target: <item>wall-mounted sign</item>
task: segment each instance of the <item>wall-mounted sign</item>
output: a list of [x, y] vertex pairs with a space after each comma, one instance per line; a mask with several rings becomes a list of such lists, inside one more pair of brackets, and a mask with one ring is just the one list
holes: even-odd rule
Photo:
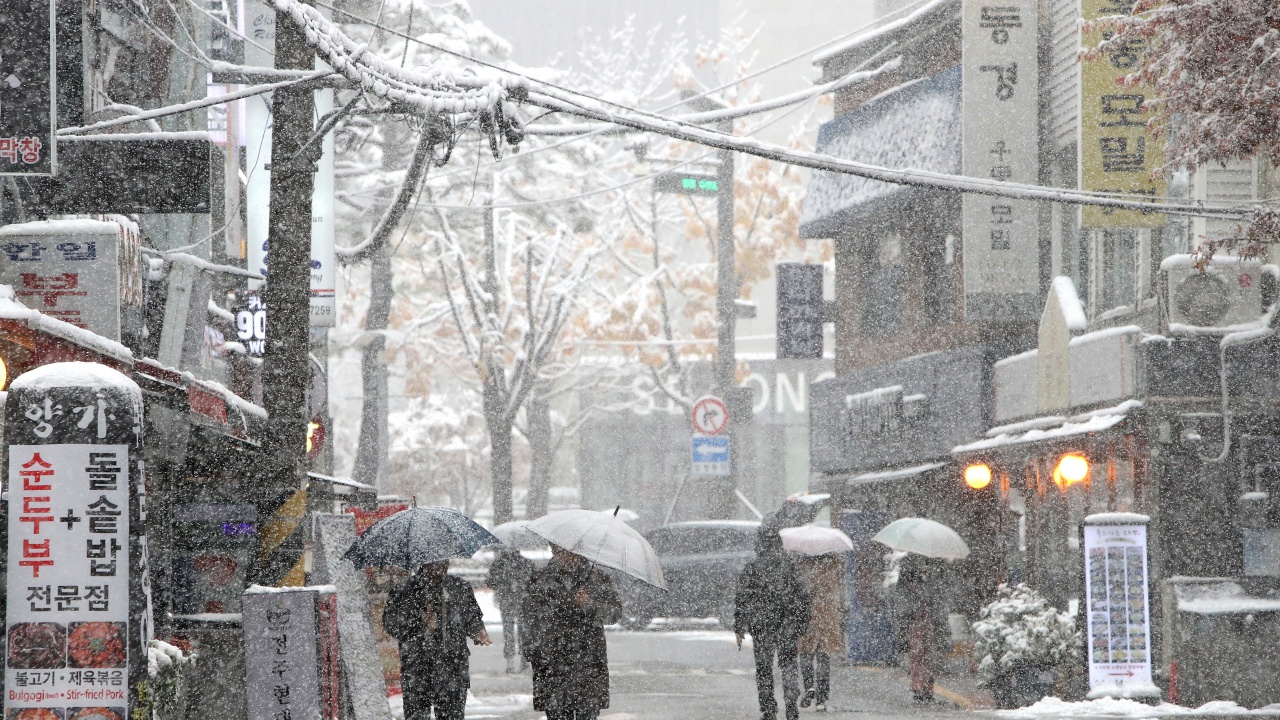
[[777, 287], [776, 358], [821, 358], [823, 353], [824, 323], [826, 319], [823, 285], [823, 266], [797, 263], [779, 263], [776, 269]]
[[[1080, 188], [1088, 191], [1118, 193], [1141, 198], [1159, 199], [1168, 193], [1163, 176], [1152, 178], [1164, 161], [1163, 142], [1151, 134], [1146, 125], [1153, 115], [1143, 104], [1152, 96], [1146, 86], [1121, 86], [1120, 81], [1140, 67], [1145, 48], [1132, 45], [1109, 48], [1100, 58], [1081, 60], [1081, 97], [1079, 160]], [[1164, 214], [1085, 206], [1081, 210], [1081, 225], [1092, 228], [1134, 228], [1163, 226], [1166, 221]], [[1086, 23], [1103, 17], [1130, 14], [1135, 0], [1081, 0], [1082, 21]], [[1111, 36], [1110, 32], [1095, 30], [1081, 33], [1081, 46], [1086, 49], [1095, 48]]]
[[53, 131], [56, 114], [55, 69], [55, 3], [48, 0], [6, 0], [0, 7], [0, 26], [4, 33], [3, 50], [0, 54], [0, 175], [52, 175], [57, 173], [56, 138]]
[[267, 310], [259, 295], [255, 294], [250, 294], [245, 296], [236, 311], [235, 316], [237, 338], [243, 343], [248, 354], [257, 357], [265, 355], [267, 334]]
[[317, 629], [317, 603], [320, 593], [308, 588], [261, 588], [255, 585], [245, 592], [242, 603], [245, 645], [245, 667], [249, 720], [321, 720], [323, 706], [319, 671], [320, 661], [320, 645]]
[[[1037, 4], [1029, 0], [963, 0], [962, 33], [963, 168], [966, 175], [987, 179], [1033, 184], [1038, 183], [1038, 115]], [[970, 323], [1032, 321], [1039, 307], [1039, 237], [1035, 202], [965, 193], [962, 200], [965, 318]]]
[[1159, 697], [1159, 691], [1152, 682], [1151, 667], [1152, 644], [1149, 625], [1147, 547], [1147, 516], [1128, 513], [1108, 513], [1088, 516], [1083, 529], [1085, 570], [1090, 697]]

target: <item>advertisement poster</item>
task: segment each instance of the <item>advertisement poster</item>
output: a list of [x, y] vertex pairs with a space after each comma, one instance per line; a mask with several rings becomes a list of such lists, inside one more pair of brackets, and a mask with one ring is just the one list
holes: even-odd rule
[[244, 593], [243, 614], [245, 646], [245, 665], [249, 720], [320, 720], [322, 713], [317, 630], [317, 591], [306, 589], [252, 588]]
[[1160, 694], [1152, 683], [1147, 554], [1147, 528], [1142, 516], [1132, 516], [1140, 521], [1126, 524], [1110, 524], [1105, 517], [1088, 517], [1083, 529], [1086, 582], [1087, 625], [1090, 696], [1136, 697]]
[[[1011, 0], [997, 4], [978, 0], [964, 0], [962, 15], [962, 46], [963, 166], [965, 175], [978, 178], [1032, 184], [1038, 184], [1038, 111], [1037, 4], [1028, 0]], [[962, 200], [962, 224], [964, 256], [965, 319], [970, 322], [1006, 322], [1038, 318], [1040, 308], [1038, 210], [1033, 202], [965, 193]]]
[[[1142, 198], [1158, 199], [1168, 194], [1164, 176], [1152, 177], [1164, 162], [1163, 143], [1148, 130], [1147, 125], [1153, 114], [1143, 106], [1151, 96], [1146, 86], [1121, 86], [1120, 80], [1137, 70], [1142, 60], [1144, 48], [1132, 44], [1109, 48], [1097, 59], [1081, 59], [1080, 165], [1080, 190], [1116, 193]], [[1143, 228], [1164, 226], [1164, 214], [1091, 206], [1081, 208], [1081, 225], [1090, 228]], [[1082, 20], [1086, 23], [1103, 17], [1130, 14], [1134, 0], [1081, 0]], [[1094, 30], [1081, 33], [1081, 47], [1087, 50], [1097, 47], [1112, 35], [1107, 30]]]
[[125, 720], [128, 688], [127, 651], [129, 632], [129, 447], [125, 445], [10, 445], [8, 483], [10, 489], [7, 594], [6, 720], [77, 720], [95, 715], [95, 720]]

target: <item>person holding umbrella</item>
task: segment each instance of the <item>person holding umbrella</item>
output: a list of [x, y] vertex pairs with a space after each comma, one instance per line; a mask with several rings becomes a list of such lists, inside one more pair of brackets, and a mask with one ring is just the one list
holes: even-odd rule
[[469, 557], [480, 549], [498, 542], [497, 538], [453, 508], [413, 508], [381, 520], [364, 533], [344, 556], [358, 567], [385, 565], [413, 568], [410, 578], [391, 591], [383, 617], [384, 629], [399, 642], [405, 720], [463, 720], [470, 682], [468, 641], [478, 645], [491, 645], [474, 592], [465, 580], [448, 574], [450, 557]]
[[845, 555], [853, 550], [852, 540], [837, 528], [806, 525], [779, 530], [786, 552], [797, 556], [800, 572], [810, 590], [811, 602], [811, 620], [807, 631], [797, 642], [798, 657], [804, 689], [800, 704], [803, 709], [813, 705], [816, 711], [825, 712], [830, 693], [830, 656], [842, 653], [845, 648], [843, 625], [842, 583], [845, 571]]
[[797, 641], [806, 631], [810, 623], [811, 603], [809, 591], [793, 559], [786, 553], [778, 530], [767, 525], [761, 528], [757, 542], [757, 554], [745, 567], [739, 578], [735, 600], [734, 629], [739, 649], [746, 634], [752, 635], [755, 664], [758, 699], [762, 720], [775, 720], [777, 713], [777, 703], [774, 694], [773, 669], [775, 657], [780, 671], [787, 720], [796, 720], [799, 716], [800, 674], [797, 662]]
[[523, 673], [525, 661], [518, 647], [518, 640], [521, 608], [528, 583], [534, 571], [534, 563], [522, 555], [518, 549], [503, 544], [496, 550], [495, 558], [490, 567], [487, 584], [494, 592], [501, 616], [503, 628], [503, 653], [507, 663], [507, 674]]
[[644, 538], [613, 514], [584, 510], [566, 510], [542, 517], [528, 525], [530, 530], [551, 543], [552, 561], [532, 574], [522, 608], [522, 652], [533, 668], [533, 707], [545, 713], [548, 720], [594, 720], [609, 704], [609, 672], [604, 626], [622, 620], [622, 604], [610, 578], [595, 566], [611, 567], [665, 590], [665, 584], [656, 556]]

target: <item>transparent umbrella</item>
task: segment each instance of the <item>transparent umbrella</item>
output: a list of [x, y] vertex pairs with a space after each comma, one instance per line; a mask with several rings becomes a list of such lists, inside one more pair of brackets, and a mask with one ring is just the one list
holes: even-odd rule
[[646, 583], [665, 590], [666, 584], [656, 554], [642, 535], [628, 525], [613, 512], [602, 512], [575, 509], [554, 512], [529, 523], [529, 530], [550, 542], [599, 565], [617, 570]]
[[914, 553], [933, 558], [958, 560], [966, 558], [970, 551], [964, 540], [951, 528], [935, 521], [923, 518], [902, 518], [891, 523], [879, 531], [872, 539], [894, 550]]

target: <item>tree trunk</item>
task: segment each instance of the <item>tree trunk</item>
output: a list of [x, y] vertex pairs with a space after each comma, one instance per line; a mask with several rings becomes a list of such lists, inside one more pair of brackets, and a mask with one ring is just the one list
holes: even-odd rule
[[393, 293], [393, 276], [390, 247], [386, 242], [373, 251], [371, 258], [371, 286], [370, 301], [365, 324], [365, 332], [372, 334], [362, 352], [362, 410], [357, 452], [353, 472], [353, 480], [380, 488], [387, 462], [388, 371], [385, 354], [386, 342], [384, 331], [388, 325]]
[[532, 457], [526, 509], [526, 519], [533, 519], [547, 514], [552, 465], [554, 460], [554, 454], [549, 400], [537, 394], [530, 396], [525, 408], [527, 414], [529, 434], [527, 438], [530, 444]]
[[490, 444], [490, 460], [492, 480], [494, 522], [500, 524], [514, 519], [512, 493], [512, 436], [513, 424], [508, 418], [505, 412], [505, 398], [500, 386], [501, 379], [490, 378], [485, 381], [483, 403]]

